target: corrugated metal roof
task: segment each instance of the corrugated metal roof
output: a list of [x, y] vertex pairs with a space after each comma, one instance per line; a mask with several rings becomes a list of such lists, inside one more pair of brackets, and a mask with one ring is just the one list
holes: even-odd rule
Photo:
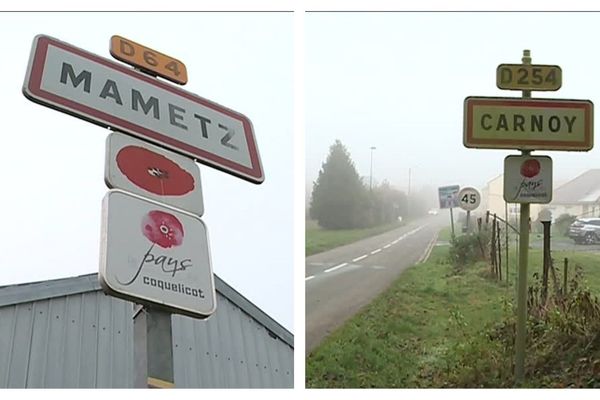
[[[73, 278], [27, 284], [0, 287], [0, 387], [133, 387], [133, 303], [107, 296], [100, 290], [96, 273]], [[221, 280], [216, 277], [218, 311], [205, 321], [177, 315], [172, 316], [175, 387], [293, 387], [293, 336], [255, 306]]]

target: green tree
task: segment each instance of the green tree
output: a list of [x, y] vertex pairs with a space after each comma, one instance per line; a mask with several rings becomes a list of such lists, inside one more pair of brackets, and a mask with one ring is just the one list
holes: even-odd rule
[[323, 163], [317, 179], [313, 184], [313, 188], [310, 209], [310, 216], [317, 221], [320, 226], [327, 229], [347, 229], [365, 227], [368, 223], [368, 192], [357, 172], [349, 153], [341, 141], [337, 140], [331, 147], [327, 160]]

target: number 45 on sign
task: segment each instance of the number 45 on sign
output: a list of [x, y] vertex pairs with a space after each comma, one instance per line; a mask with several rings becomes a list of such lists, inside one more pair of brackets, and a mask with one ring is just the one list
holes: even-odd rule
[[459, 204], [462, 209], [467, 211], [471, 211], [476, 209], [480, 205], [481, 197], [478, 191], [471, 187], [466, 187], [460, 190], [458, 197], [459, 199]]

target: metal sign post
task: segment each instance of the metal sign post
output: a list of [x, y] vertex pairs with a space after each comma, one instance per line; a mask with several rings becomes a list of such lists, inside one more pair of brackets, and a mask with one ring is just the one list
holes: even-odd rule
[[174, 388], [174, 380], [171, 313], [158, 309], [138, 305], [134, 317], [134, 361], [135, 373], [134, 384], [136, 388]]
[[[520, 234], [518, 274], [516, 335], [515, 344], [515, 382], [519, 386], [523, 383], [524, 377], [525, 347], [526, 343], [527, 299], [527, 272], [529, 241], [529, 229], [530, 207], [530, 203], [520, 203]], [[531, 64], [530, 50], [524, 50], [522, 61], [526, 66]], [[522, 98], [531, 98], [531, 90], [522, 90]], [[522, 150], [522, 156], [530, 155], [530, 150]]]

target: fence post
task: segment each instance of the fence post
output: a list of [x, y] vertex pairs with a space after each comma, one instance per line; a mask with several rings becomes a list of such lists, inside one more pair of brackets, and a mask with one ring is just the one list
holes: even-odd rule
[[564, 258], [564, 262], [563, 281], [563, 295], [566, 299], [567, 293], [567, 286], [568, 266], [568, 258]]
[[498, 222], [497, 232], [498, 252], [498, 264], [499, 280], [501, 283], [502, 279], [502, 270], [501, 241], [501, 232], [500, 223]]

